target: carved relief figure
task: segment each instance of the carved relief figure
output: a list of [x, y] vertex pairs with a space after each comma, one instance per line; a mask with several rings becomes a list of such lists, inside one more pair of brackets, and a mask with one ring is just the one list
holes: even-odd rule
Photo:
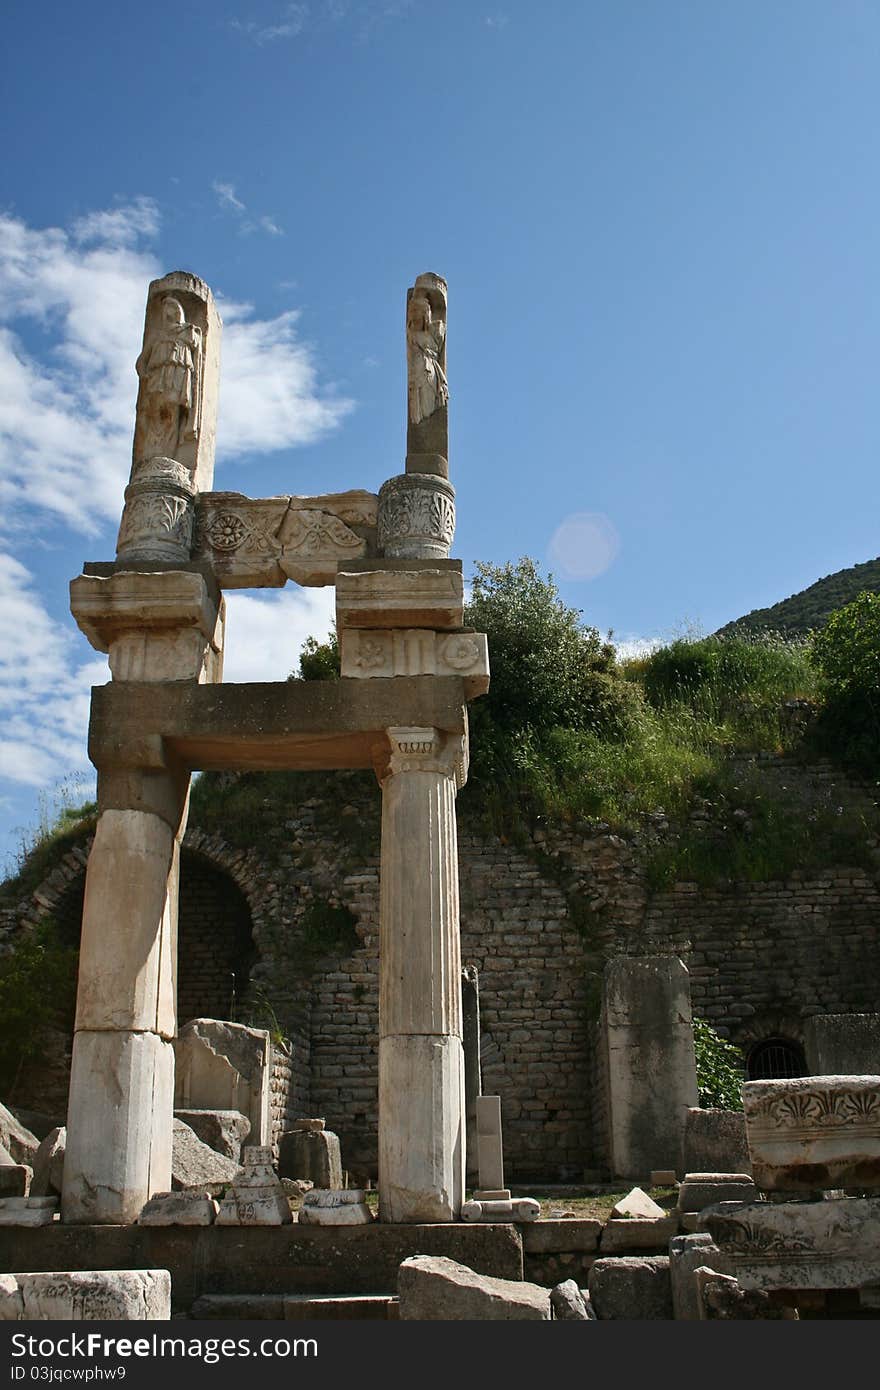
[[429, 300], [422, 295], [413, 294], [408, 304], [407, 313], [408, 404], [410, 421], [416, 425], [448, 402], [448, 388], [446, 376], [441, 363], [445, 338], [445, 324], [441, 318], [434, 316]]
[[200, 422], [200, 381], [202, 354], [202, 331], [196, 325], [187, 323], [182, 305], [177, 299], [167, 294], [162, 302], [160, 323], [153, 331], [136, 363], [136, 369], [142, 384], [138, 415], [139, 455], [143, 459], [159, 455], [174, 458], [181, 442], [198, 438]]

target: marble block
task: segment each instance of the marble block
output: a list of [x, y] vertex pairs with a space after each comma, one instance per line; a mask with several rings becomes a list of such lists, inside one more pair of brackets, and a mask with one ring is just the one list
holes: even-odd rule
[[825, 1076], [749, 1082], [743, 1088], [746, 1129], [754, 1179], [758, 1187], [765, 1190], [808, 1191], [842, 1188], [880, 1189], [880, 1076]]

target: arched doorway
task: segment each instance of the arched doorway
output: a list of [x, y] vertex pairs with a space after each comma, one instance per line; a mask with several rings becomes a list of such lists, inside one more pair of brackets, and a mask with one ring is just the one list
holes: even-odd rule
[[195, 1017], [238, 1019], [246, 1007], [251, 971], [258, 957], [253, 936], [250, 908], [244, 894], [229, 874], [200, 853], [184, 848], [181, 854], [178, 927], [178, 1026]]

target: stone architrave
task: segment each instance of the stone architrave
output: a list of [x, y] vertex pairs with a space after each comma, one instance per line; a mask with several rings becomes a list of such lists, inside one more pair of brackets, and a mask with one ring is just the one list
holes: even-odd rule
[[703, 1213], [703, 1223], [727, 1263], [726, 1272], [736, 1277], [743, 1288], [771, 1291], [778, 1289], [826, 1289], [859, 1288], [880, 1282], [880, 1198], [842, 1198], [822, 1201], [756, 1202], [749, 1204], [721, 1204]]
[[397, 728], [387, 730], [391, 756], [382, 782], [383, 799], [381, 859], [379, 1052], [379, 1173], [380, 1219], [386, 1222], [444, 1222], [458, 1218], [464, 1194], [465, 1135], [464, 1116], [464, 1069], [461, 1029], [459, 906], [455, 796], [467, 773], [467, 740], [432, 728]]
[[341, 634], [348, 628], [389, 629], [425, 628], [430, 629], [461, 629], [463, 625], [464, 594], [461, 562], [450, 561], [433, 567], [403, 562], [380, 568], [373, 564], [354, 565], [339, 569], [336, 579], [336, 609], [337, 627]]
[[698, 1099], [688, 972], [683, 963], [675, 956], [620, 957], [610, 960], [605, 969], [601, 1020], [602, 1060], [607, 1076], [609, 1100], [609, 1163], [614, 1176], [637, 1179], [659, 1167], [682, 1171], [683, 1143], [687, 1111]]
[[423, 628], [407, 629], [368, 630], [354, 628], [341, 631], [340, 637], [341, 675], [361, 679], [425, 675], [463, 677], [466, 698], [470, 699], [487, 692], [489, 685], [489, 666], [486, 634], [469, 631], [446, 633]]
[[755, 1183], [763, 1190], [814, 1191], [844, 1187], [880, 1189], [880, 1076], [818, 1076], [746, 1083], [742, 1089], [747, 1135]]
[[272, 1056], [270, 1039], [267, 1031], [224, 1020], [198, 1018], [191, 1020], [182, 1027], [174, 1043], [176, 1063], [175, 1104], [176, 1109], [236, 1110], [250, 1121], [250, 1138], [260, 1145], [269, 1144], [271, 1137], [270, 1088]]

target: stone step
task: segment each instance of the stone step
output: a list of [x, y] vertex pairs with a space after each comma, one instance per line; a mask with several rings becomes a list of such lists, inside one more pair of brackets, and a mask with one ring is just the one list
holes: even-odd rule
[[398, 1320], [398, 1300], [395, 1295], [385, 1294], [380, 1295], [346, 1294], [324, 1295], [299, 1294], [285, 1295], [251, 1295], [241, 1294], [223, 1295], [203, 1294], [192, 1304], [191, 1317], [197, 1319], [291, 1320], [298, 1321], [327, 1320]]

